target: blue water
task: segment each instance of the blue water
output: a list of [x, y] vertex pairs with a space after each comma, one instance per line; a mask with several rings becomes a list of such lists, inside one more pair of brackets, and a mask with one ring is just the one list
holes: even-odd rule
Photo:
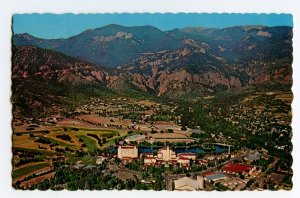
[[150, 147], [143, 146], [139, 146], [138, 149], [140, 153], [151, 153], [155, 152], [160, 148], [156, 147], [152, 147], [148, 146]]
[[206, 152], [202, 149], [204, 148], [198, 147], [193, 147], [191, 148], [176, 148], [174, 149], [176, 153], [204, 153]]
[[[189, 148], [176, 148], [174, 149], [176, 153], [209, 153], [206, 151], [201, 147], [191, 147]], [[156, 152], [159, 148], [159, 147], [141, 146], [138, 147], [140, 153], [151, 153]], [[227, 148], [222, 146], [217, 146], [216, 144], [215, 149], [213, 152], [219, 153], [223, 152], [227, 150]]]
[[228, 148], [221, 146], [216, 145], [215, 147], [215, 151], [216, 153], [220, 153], [228, 150]]

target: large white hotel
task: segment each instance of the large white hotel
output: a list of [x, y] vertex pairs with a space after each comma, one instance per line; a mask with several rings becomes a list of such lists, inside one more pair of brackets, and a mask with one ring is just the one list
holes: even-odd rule
[[[140, 154], [145, 157], [144, 160], [144, 164], [149, 166], [150, 165], [158, 165], [163, 164], [167, 165], [172, 164], [178, 164], [181, 166], [188, 167], [190, 164], [190, 160], [196, 160], [196, 155], [193, 153], [179, 153], [176, 155], [175, 151], [174, 151], [168, 146], [167, 146], [158, 150], [157, 154], [155, 157], [153, 153], [146, 153]], [[130, 160], [138, 158], [138, 148], [135, 146], [119, 146], [118, 149], [118, 158], [124, 160]]]
[[119, 146], [118, 149], [118, 158], [123, 159], [134, 159], [138, 158], [138, 150], [136, 146]]

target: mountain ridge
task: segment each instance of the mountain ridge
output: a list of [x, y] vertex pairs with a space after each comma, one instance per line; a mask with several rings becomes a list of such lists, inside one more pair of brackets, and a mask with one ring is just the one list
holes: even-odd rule
[[[105, 65], [111, 67], [116, 67], [128, 63], [144, 53], [157, 52], [164, 50], [174, 50], [182, 48], [189, 45], [206, 47], [209, 52], [217, 55], [232, 61], [236, 61], [244, 56], [235, 46], [249, 36], [257, 44], [252, 46], [252, 48], [274, 42], [283, 42], [283, 39], [276, 40], [277, 37], [281, 37], [292, 34], [292, 28], [287, 26], [280, 27], [252, 26], [237, 26], [219, 29], [215, 28], [210, 28], [200, 27], [201, 31], [196, 31], [184, 32], [185, 28], [179, 28], [168, 31], [162, 31], [155, 27], [151, 26], [137, 26], [129, 27], [113, 24], [102, 27], [86, 30], [77, 35], [64, 39], [43, 39], [32, 36], [28, 34], [17, 34], [13, 36], [13, 41], [14, 45], [31, 45], [47, 49], [52, 49], [63, 53], [92, 63]], [[192, 27], [191, 30], [199, 30], [199, 27]], [[274, 39], [273, 34], [276, 36]]]

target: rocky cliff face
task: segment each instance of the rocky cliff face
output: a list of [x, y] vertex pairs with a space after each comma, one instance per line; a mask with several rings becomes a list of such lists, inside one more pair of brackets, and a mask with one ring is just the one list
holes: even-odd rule
[[272, 61], [268, 60], [262, 61], [253, 61], [233, 64], [213, 54], [208, 54], [203, 51], [201, 47], [194, 47], [191, 46], [172, 51], [163, 51], [155, 53], [148, 53], [143, 55], [131, 62], [119, 68], [122, 72], [127, 72], [127, 79], [136, 87], [145, 93], [150, 90], [158, 96], [169, 95], [173, 97], [191, 94], [201, 95], [212, 94], [227, 90], [239, 90], [245, 87], [249, 87], [269, 83], [290, 85], [292, 82], [292, 71], [289, 59], [283, 59]]

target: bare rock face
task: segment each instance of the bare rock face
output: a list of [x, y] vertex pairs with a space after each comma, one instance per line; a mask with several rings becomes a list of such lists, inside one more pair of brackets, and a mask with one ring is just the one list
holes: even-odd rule
[[148, 78], [147, 83], [147, 85], [150, 89], [155, 90], [156, 81], [155, 80], [153, 77], [149, 77], [151, 78]]
[[97, 71], [91, 71], [91, 75], [97, 79], [99, 81], [103, 82], [105, 79], [105, 74], [103, 72]]
[[242, 87], [242, 83], [241, 82], [238, 78], [231, 76], [230, 76], [229, 80], [229, 84], [231, 88], [234, 88], [238, 89]]
[[189, 55], [191, 52], [192, 51], [187, 48], [185, 48], [181, 51], [180, 51], [178, 55], [182, 57]]
[[108, 42], [116, 40], [126, 39], [130, 39], [134, 37], [135, 36], [131, 33], [125, 32], [118, 32], [114, 35], [104, 36], [95, 36], [93, 37], [94, 41], [99, 42]]
[[[186, 47], [182, 49], [171, 51], [163, 51], [156, 53], [152, 53], [144, 54], [129, 64], [122, 67], [129, 75], [128, 77], [133, 85], [144, 92], [148, 90], [153, 90], [158, 97], [168, 94], [180, 96], [184, 94], [190, 94], [191, 92], [195, 92], [199, 94], [208, 93], [230, 89], [240, 89], [243, 85], [239, 78], [235, 76], [227, 75], [231, 72], [223, 68], [223, 62], [213, 56], [210, 57], [197, 48], [190, 48]], [[213, 61], [221, 62], [219, 68], [210, 64]], [[201, 60], [197, 63], [197, 59]], [[190, 64], [192, 68], [188, 68]]]
[[140, 89], [145, 92], [147, 91], [147, 89], [145, 85], [145, 81], [144, 77], [140, 74], [134, 74], [133, 77], [133, 84], [135, 85]]
[[162, 96], [169, 93], [174, 93], [178, 96], [185, 94], [189, 94], [191, 91], [202, 92], [213, 92], [215, 87], [219, 86], [226, 90], [227, 89], [241, 89], [242, 85], [241, 81], [237, 78], [232, 76], [226, 77], [218, 71], [212, 70], [206, 73], [200, 74], [193, 74], [183, 69], [174, 71], [164, 70], [159, 72], [153, 77], [146, 75], [139, 74], [135, 73], [134, 74], [130, 73], [129, 75], [132, 80], [132, 84], [144, 92], [150, 89], [156, 91], [158, 97]]
[[272, 34], [266, 31], [258, 31], [257, 34], [258, 36], [267, 37], [271, 37], [272, 35]]

